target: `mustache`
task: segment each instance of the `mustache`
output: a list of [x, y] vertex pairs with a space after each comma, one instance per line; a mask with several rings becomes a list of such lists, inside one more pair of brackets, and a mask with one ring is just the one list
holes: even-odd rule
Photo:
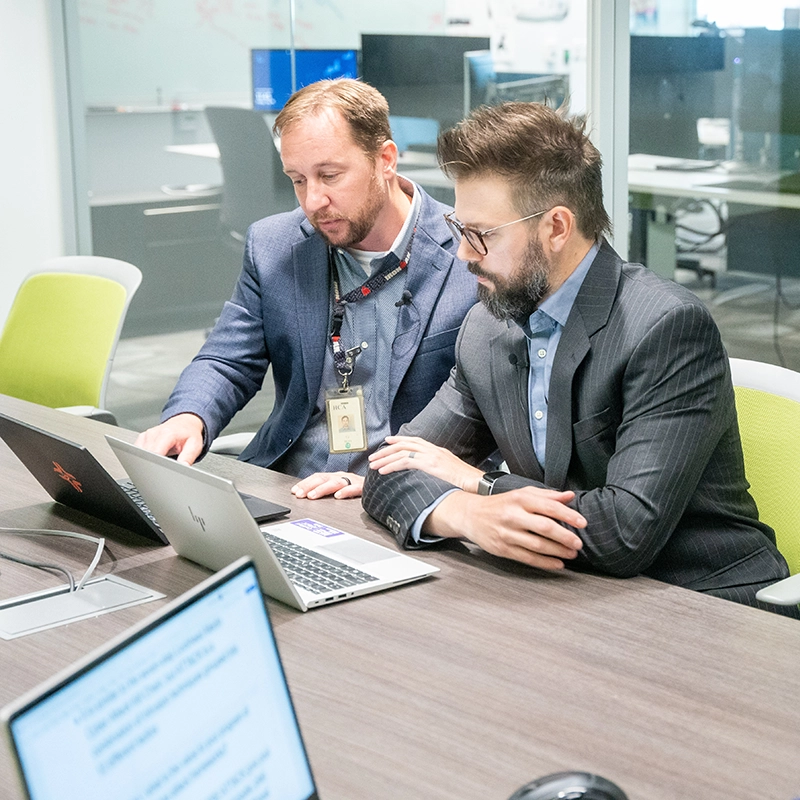
[[468, 262], [467, 267], [469, 272], [478, 277], [482, 277], [490, 280], [492, 279], [492, 275], [482, 269], [482, 268], [478, 263], [474, 262]]

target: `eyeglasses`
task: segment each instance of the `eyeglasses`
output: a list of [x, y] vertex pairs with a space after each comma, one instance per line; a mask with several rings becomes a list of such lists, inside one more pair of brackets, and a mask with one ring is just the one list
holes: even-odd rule
[[513, 221], [482, 231], [477, 230], [466, 226], [452, 216], [453, 212], [444, 213], [444, 218], [453, 235], [460, 239], [463, 237], [474, 250], [482, 255], [488, 255], [488, 247], [484, 239], [484, 236], [511, 225], [537, 217], [547, 212], [550, 209], [546, 209]]

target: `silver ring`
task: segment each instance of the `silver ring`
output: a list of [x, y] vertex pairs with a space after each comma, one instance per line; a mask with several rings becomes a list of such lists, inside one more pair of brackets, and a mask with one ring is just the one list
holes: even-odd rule
[[347, 476], [343, 475], [342, 474], [341, 479], [345, 481], [347, 485], [351, 485], [351, 481]]
[[409, 451], [408, 456], [409, 459], [413, 459], [415, 457], [416, 453], [416, 451]]

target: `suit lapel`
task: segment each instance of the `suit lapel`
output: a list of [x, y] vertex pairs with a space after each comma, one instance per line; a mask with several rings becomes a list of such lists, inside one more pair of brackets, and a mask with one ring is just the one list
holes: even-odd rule
[[574, 378], [576, 371], [591, 349], [591, 337], [607, 324], [615, 298], [621, 273], [622, 261], [608, 244], [604, 242], [585, 278], [566, 323], [559, 343], [551, 374], [548, 404], [545, 482], [556, 489], [565, 486], [573, 445], [572, 435], [574, 391]]
[[301, 226], [308, 237], [293, 248], [295, 292], [297, 299], [297, 313], [304, 369], [310, 405], [316, 402], [322, 377], [325, 353], [329, 335], [328, 324], [328, 313], [321, 314], [320, 309], [329, 309], [331, 293], [326, 244], [319, 235], [314, 235], [314, 230], [304, 218]]

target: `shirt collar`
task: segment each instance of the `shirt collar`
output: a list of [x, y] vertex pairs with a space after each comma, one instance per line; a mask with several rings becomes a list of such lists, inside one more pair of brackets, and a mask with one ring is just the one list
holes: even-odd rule
[[528, 331], [542, 328], [538, 321], [545, 315], [563, 327], [566, 323], [578, 293], [589, 269], [599, 251], [599, 242], [595, 242], [578, 265], [559, 288], [552, 295], [548, 296], [525, 322], [523, 329]]
[[[398, 260], [402, 260], [406, 254], [412, 235], [417, 223], [421, 207], [421, 195], [414, 183], [406, 178], [397, 175], [400, 187], [405, 194], [410, 197], [411, 201], [405, 221], [390, 249], [385, 253], [375, 253], [372, 257], [382, 259], [391, 252], [397, 256]], [[353, 255], [349, 247], [347, 251], [349, 255]]]

